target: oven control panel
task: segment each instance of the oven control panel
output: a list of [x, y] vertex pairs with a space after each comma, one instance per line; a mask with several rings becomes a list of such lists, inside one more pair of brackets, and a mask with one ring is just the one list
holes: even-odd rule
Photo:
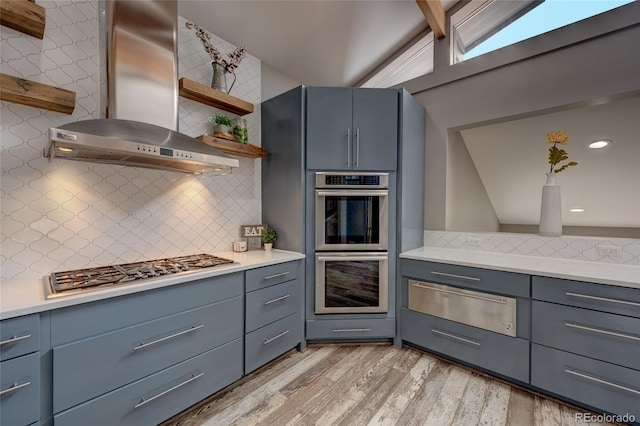
[[389, 188], [389, 173], [374, 173], [352, 174], [329, 173], [325, 172], [318, 172], [316, 175], [316, 188], [352, 188], [357, 187], [380, 188]]

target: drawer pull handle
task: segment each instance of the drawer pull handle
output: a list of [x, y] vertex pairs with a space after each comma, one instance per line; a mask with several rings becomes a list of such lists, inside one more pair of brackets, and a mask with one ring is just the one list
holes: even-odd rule
[[19, 336], [15, 336], [6, 340], [2, 341], [0, 341], [0, 346], [11, 343], [13, 343], [31, 338], [33, 336], [30, 334], [26, 334], [28, 335]]
[[508, 302], [503, 298], [493, 298], [487, 297], [468, 294], [461, 292], [444, 289], [437, 288], [422, 284], [418, 284], [417, 282], [411, 282], [411, 285], [415, 287], [422, 288], [439, 292], [457, 295], [463, 297], [472, 298], [495, 303], [504, 304]]
[[263, 344], [266, 345], [280, 338], [289, 333], [289, 330], [286, 330], [273, 337], [269, 339], [266, 339]]
[[286, 299], [291, 296], [288, 294], [283, 296], [270, 300], [264, 302], [264, 305], [268, 305], [282, 300]]
[[589, 327], [581, 325], [575, 323], [571, 323], [565, 322], [565, 326], [593, 332], [603, 334], [624, 338], [633, 340], [640, 341], [640, 337], [638, 337], [621, 333], [613, 332], [596, 328]]
[[469, 339], [461, 337], [441, 331], [437, 329], [431, 329], [432, 332], [441, 335], [457, 340], [478, 346], [482, 345], [480, 343], [474, 340]]
[[191, 382], [196, 380], [204, 375], [206, 373], [202, 372], [198, 374], [192, 373], [192, 377], [191, 377], [183, 382], [172, 387], [148, 399], [142, 398], [141, 402], [135, 405], [134, 404], [134, 409], [140, 408], [146, 404], [171, 392]]
[[31, 381], [19, 384], [15, 383], [13, 385], [6, 389], [0, 391], [0, 396], [14, 392], [22, 388], [24, 388], [30, 385], [31, 385]]
[[266, 276], [265, 275], [264, 280], [267, 280], [280, 277], [285, 276], [291, 273], [289, 272], [291, 271], [286, 271], [288, 272], [284, 272], [272, 275]]
[[195, 331], [204, 327], [204, 325], [200, 325], [191, 327], [191, 328], [184, 330], [162, 338], [146, 343], [143, 342], [139, 345], [134, 347], [133, 350], [136, 351], [156, 344], [178, 337], [182, 335], [190, 333]]
[[640, 303], [626, 301], [615, 299], [606, 298], [588, 295], [580, 294], [578, 293], [566, 292], [566, 295], [569, 296], [589, 299], [608, 302], [614, 303], [631, 305], [640, 307]]
[[367, 332], [372, 330], [369, 328], [353, 328], [351, 329], [333, 329], [332, 331], [337, 333], [342, 332]]
[[630, 392], [635, 394], [640, 395], [640, 390], [638, 390], [623, 386], [590, 376], [570, 369], [565, 369], [565, 372], [571, 374], [593, 381], [613, 387]]
[[461, 279], [473, 281], [480, 281], [480, 278], [475, 277], [471, 277], [453, 274], [445, 273], [434, 271], [432, 271], [431, 274], [435, 275], [448, 277]]

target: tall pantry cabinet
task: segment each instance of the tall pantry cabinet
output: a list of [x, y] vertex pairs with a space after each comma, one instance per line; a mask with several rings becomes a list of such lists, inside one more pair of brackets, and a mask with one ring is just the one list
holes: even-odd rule
[[[405, 89], [381, 89], [314, 87], [300, 86], [262, 103], [262, 145], [269, 154], [262, 162], [262, 202], [263, 222], [278, 230], [277, 248], [305, 253], [305, 288], [306, 338], [313, 341], [366, 340], [395, 339], [397, 265], [398, 252], [420, 247], [423, 240], [425, 110]], [[314, 179], [316, 170], [354, 173], [379, 172], [389, 173], [391, 183], [389, 193], [394, 202], [389, 223], [389, 301], [388, 312], [384, 314], [318, 314], [314, 313], [315, 281], [315, 212]], [[359, 328], [372, 330], [367, 332], [332, 335], [331, 330], [338, 328], [352, 328], [355, 323]]]

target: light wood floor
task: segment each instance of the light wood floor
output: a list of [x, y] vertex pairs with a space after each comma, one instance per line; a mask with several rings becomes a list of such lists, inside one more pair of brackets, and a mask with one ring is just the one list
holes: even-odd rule
[[487, 425], [491, 426], [506, 425], [577, 425], [574, 409], [534, 395], [416, 350], [385, 345], [326, 345], [309, 347], [304, 353], [292, 351], [280, 359], [245, 377], [235, 384], [166, 422], [162, 426], [291, 425], [403, 425]]

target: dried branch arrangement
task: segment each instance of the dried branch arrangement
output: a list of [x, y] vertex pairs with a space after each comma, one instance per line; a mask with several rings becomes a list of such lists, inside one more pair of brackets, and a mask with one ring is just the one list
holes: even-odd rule
[[241, 61], [246, 55], [246, 48], [242, 46], [235, 49], [231, 52], [227, 54], [229, 60], [224, 59], [218, 50], [210, 42], [212, 35], [200, 26], [190, 22], [186, 22], [186, 27], [190, 29], [194, 29], [197, 37], [199, 38], [203, 45], [205, 50], [212, 60], [223, 65], [226, 72], [229, 73], [233, 73], [239, 65]]

